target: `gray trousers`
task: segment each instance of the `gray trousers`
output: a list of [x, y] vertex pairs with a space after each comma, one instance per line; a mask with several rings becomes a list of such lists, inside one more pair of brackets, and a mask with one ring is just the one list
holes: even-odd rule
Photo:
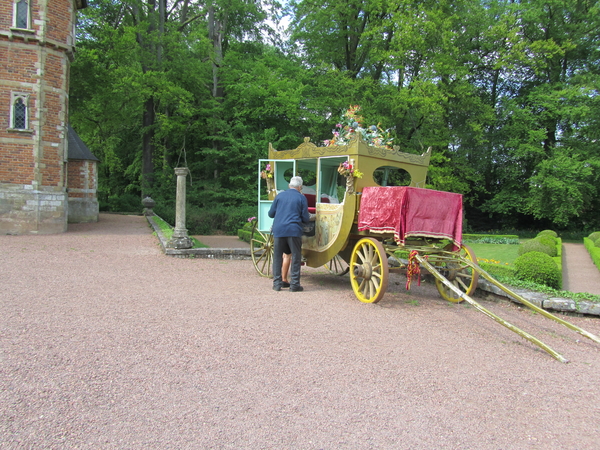
[[292, 253], [292, 258], [290, 272], [290, 287], [296, 287], [300, 286], [300, 277], [302, 256], [301, 251], [302, 241], [302, 237], [274, 237], [274, 244], [273, 267], [273, 287], [282, 287], [282, 269], [283, 253]]

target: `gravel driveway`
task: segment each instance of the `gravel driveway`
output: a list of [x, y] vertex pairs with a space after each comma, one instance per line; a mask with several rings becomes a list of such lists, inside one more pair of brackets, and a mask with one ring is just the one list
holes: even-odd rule
[[[304, 293], [272, 292], [270, 280], [258, 277], [250, 261], [179, 259], [164, 256], [143, 217], [102, 214], [99, 223], [71, 225], [67, 234], [46, 236], [0, 236], [0, 448], [5, 449], [550, 449], [598, 449], [600, 445], [600, 346], [556, 323], [505, 301], [481, 301], [486, 307], [545, 342], [572, 361], [565, 365], [469, 306], [445, 303], [430, 283], [404, 290], [405, 277], [393, 274], [389, 291], [378, 305], [361, 304], [354, 296], [347, 277], [335, 277], [320, 269], [303, 269]], [[600, 336], [600, 319], [569, 316], [571, 322]]]

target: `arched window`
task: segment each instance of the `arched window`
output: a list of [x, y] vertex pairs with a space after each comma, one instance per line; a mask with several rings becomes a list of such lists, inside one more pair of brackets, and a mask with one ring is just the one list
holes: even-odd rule
[[24, 130], [28, 129], [28, 112], [27, 103], [28, 99], [27, 96], [17, 94], [13, 94], [13, 98], [11, 116], [11, 128], [16, 129], [20, 129]]
[[22, 29], [30, 29], [30, 17], [29, 0], [15, 0], [14, 5], [14, 27]]

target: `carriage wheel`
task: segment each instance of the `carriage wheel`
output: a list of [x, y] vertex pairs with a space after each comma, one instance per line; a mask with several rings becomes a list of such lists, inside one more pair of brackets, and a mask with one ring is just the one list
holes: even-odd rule
[[271, 277], [272, 267], [272, 261], [274, 249], [274, 239], [272, 234], [263, 233], [257, 229], [255, 224], [253, 228], [251, 242], [250, 240], [251, 255], [255, 268], [260, 275], [264, 277]]
[[357, 298], [361, 301], [367, 303], [376, 303], [382, 298], [387, 288], [388, 282], [388, 268], [387, 257], [383, 245], [378, 240], [371, 238], [363, 238], [357, 242], [352, 252], [350, 263], [350, 276], [352, 287]]
[[[456, 287], [461, 291], [470, 296], [474, 292], [477, 287], [479, 273], [458, 258], [450, 260], [444, 261], [437, 265], [437, 270]], [[448, 301], [455, 303], [459, 303], [464, 300], [452, 290], [444, 285], [441, 281], [436, 278], [436, 286], [441, 296]], [[460, 250], [459, 255], [463, 258], [468, 260], [476, 264], [477, 262], [474, 252], [467, 246], [463, 245]]]
[[339, 276], [343, 276], [349, 272], [349, 266], [345, 260], [337, 253], [329, 262], [324, 265], [332, 274]]

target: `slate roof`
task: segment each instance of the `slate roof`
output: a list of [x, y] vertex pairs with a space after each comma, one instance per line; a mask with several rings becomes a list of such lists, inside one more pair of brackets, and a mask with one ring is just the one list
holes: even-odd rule
[[72, 127], [69, 125], [67, 125], [68, 143], [68, 160], [88, 160], [99, 161], [97, 157], [95, 157], [89, 149], [83, 142]]

